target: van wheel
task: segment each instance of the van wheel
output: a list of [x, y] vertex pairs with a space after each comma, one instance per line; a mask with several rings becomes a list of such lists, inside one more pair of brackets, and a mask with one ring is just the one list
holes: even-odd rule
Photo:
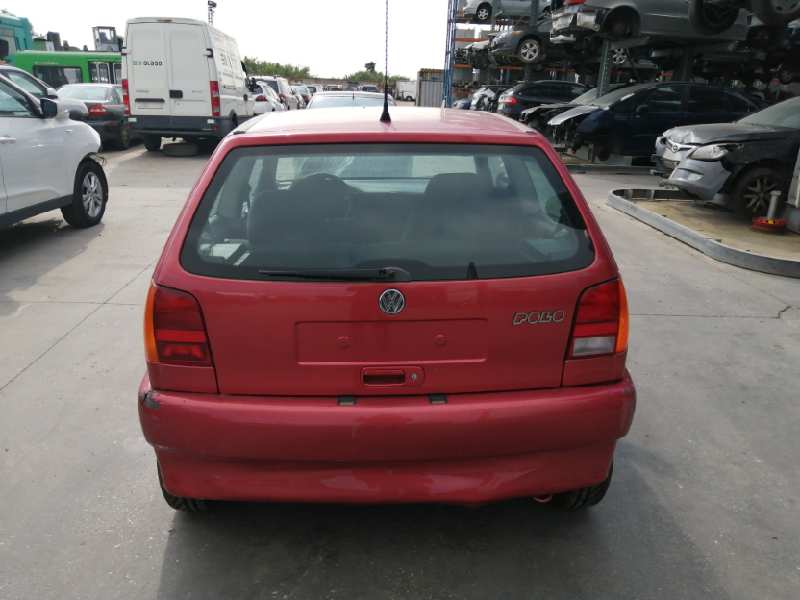
[[62, 208], [62, 214], [66, 222], [71, 226], [77, 228], [87, 228], [98, 224], [102, 219], [106, 208], [108, 197], [108, 188], [105, 174], [101, 166], [93, 160], [87, 160], [80, 164], [76, 174], [72, 201], [70, 205]]
[[209, 507], [207, 502], [203, 500], [181, 497], [173, 495], [164, 488], [162, 475], [159, 467], [158, 474], [159, 484], [165, 501], [169, 507], [177, 511], [189, 513], [198, 513], [208, 511]]
[[124, 124], [120, 126], [120, 130], [119, 135], [116, 141], [116, 147], [120, 150], [125, 150], [131, 147], [131, 139], [130, 128]]
[[162, 139], [160, 136], [150, 135], [145, 135], [143, 140], [145, 148], [149, 151], [153, 152], [161, 149]]
[[579, 489], [555, 495], [552, 500], [553, 506], [561, 510], [568, 512], [576, 512], [596, 505], [603, 500], [610, 485], [613, 473], [613, 464], [611, 465], [607, 479], [600, 484]]

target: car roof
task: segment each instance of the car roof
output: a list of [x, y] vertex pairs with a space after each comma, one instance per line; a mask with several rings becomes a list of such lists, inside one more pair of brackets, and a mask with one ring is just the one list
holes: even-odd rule
[[390, 113], [392, 118], [391, 125], [380, 122], [381, 108], [346, 107], [342, 108], [324, 108], [306, 111], [294, 111], [272, 114], [266, 119], [258, 118], [247, 121], [238, 128], [236, 133], [250, 136], [313, 136], [323, 134], [343, 135], [354, 134], [379, 135], [383, 138], [407, 138], [433, 136], [440, 138], [455, 138], [474, 137], [477, 144], [483, 139], [494, 136], [513, 137], [528, 140], [533, 136], [540, 136], [535, 131], [521, 124], [496, 114], [484, 112], [433, 108], [395, 107]]

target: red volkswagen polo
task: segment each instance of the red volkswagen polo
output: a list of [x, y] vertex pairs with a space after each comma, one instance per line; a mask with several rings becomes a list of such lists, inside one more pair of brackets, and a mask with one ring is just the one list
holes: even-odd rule
[[168, 505], [179, 510], [200, 510], [206, 500], [292, 501], [368, 503], [424, 502], [477, 503], [529, 496], [573, 510], [598, 503], [609, 486], [616, 440], [628, 432], [635, 408], [635, 389], [625, 366], [628, 332], [627, 298], [612, 254], [582, 195], [543, 137], [509, 120], [488, 113], [406, 108], [394, 110], [392, 123], [381, 123], [378, 110], [356, 108], [281, 113], [246, 123], [221, 143], [191, 194], [163, 250], [147, 300], [144, 335], [148, 370], [139, 390], [139, 414], [145, 437], [155, 449], [159, 479]]

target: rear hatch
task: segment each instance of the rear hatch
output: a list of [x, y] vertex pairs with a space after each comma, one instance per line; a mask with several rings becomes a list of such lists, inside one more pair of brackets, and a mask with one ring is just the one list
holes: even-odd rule
[[133, 22], [128, 25], [127, 53], [126, 62], [132, 115], [211, 116], [212, 112], [210, 83], [211, 77], [209, 50], [204, 27], [200, 25], [173, 22], [167, 19], [156, 22]]
[[205, 320], [219, 391], [228, 394], [318, 396], [435, 394], [560, 387], [576, 303], [589, 282], [585, 271], [594, 262], [594, 250], [583, 220], [558, 173], [543, 152], [531, 147], [403, 144], [393, 145], [350, 145], [240, 148], [232, 151], [223, 162], [194, 217], [180, 257], [184, 268], [192, 274], [187, 290], [198, 300]]

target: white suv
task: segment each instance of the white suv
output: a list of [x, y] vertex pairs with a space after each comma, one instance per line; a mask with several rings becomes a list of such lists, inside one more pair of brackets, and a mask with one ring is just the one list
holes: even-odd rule
[[83, 228], [95, 225], [103, 218], [108, 197], [108, 184], [102, 167], [95, 157], [100, 147], [100, 136], [86, 123], [70, 120], [66, 111], [55, 102], [47, 98], [37, 99], [6, 80], [0, 79], [0, 158], [4, 187], [0, 189], [0, 226], [6, 226], [43, 212], [61, 208], [65, 220], [74, 227]]

